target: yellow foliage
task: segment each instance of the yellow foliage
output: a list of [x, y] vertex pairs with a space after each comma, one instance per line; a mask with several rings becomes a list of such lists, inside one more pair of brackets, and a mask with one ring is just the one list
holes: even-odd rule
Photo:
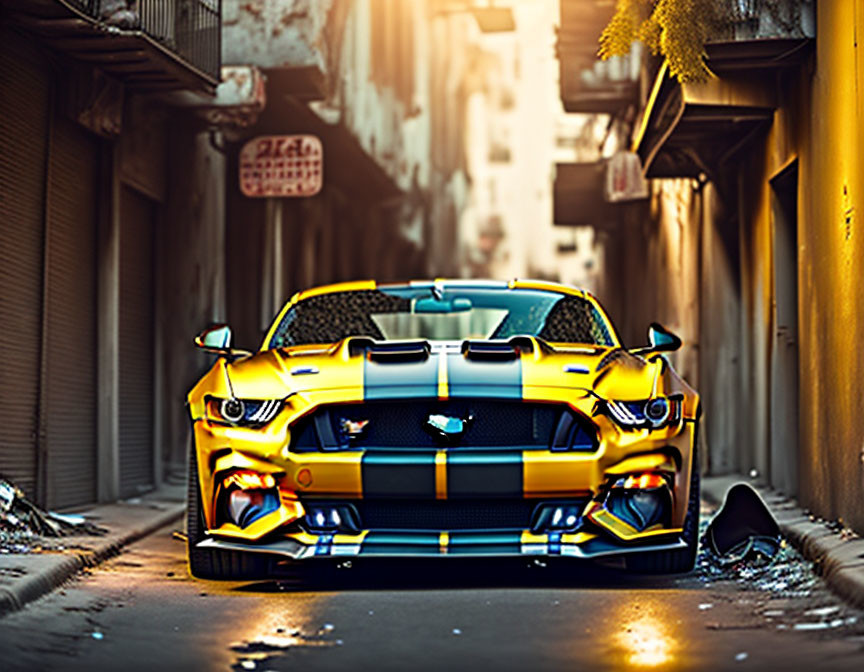
[[599, 54], [603, 59], [628, 53], [633, 42], [637, 40], [642, 41], [653, 53], [662, 55], [668, 63], [670, 74], [682, 82], [703, 81], [712, 75], [706, 63], [705, 43], [722, 20], [722, 10], [716, 0], [618, 0], [615, 13], [601, 35]]

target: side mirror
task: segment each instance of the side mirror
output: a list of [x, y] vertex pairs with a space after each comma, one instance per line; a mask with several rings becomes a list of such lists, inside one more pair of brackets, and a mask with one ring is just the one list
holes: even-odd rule
[[677, 350], [681, 347], [682, 343], [681, 339], [670, 331], [658, 323], [653, 323], [649, 326], [648, 333], [648, 338], [651, 345], [651, 351], [662, 352], [672, 352]]
[[237, 356], [252, 354], [246, 351], [236, 350], [231, 348], [232, 338], [232, 332], [229, 326], [222, 324], [217, 324], [203, 330], [194, 339], [195, 345], [203, 350], [233, 359]]
[[228, 325], [217, 324], [210, 327], [199, 333], [195, 338], [195, 344], [201, 348], [211, 350], [225, 350], [230, 349], [232, 340], [232, 331]]
[[632, 353], [641, 355], [656, 352], [672, 352], [677, 350], [681, 347], [682, 343], [681, 339], [676, 335], [658, 323], [653, 323], [649, 326], [648, 333], [649, 347], [638, 348], [631, 350]]

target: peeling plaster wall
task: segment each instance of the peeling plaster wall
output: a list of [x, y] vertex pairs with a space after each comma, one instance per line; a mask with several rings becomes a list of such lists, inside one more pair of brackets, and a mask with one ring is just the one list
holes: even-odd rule
[[[403, 190], [409, 191], [415, 181], [420, 188], [429, 187], [430, 125], [430, 91], [428, 87], [431, 55], [431, 44], [428, 33], [428, 14], [425, 0], [404, 0], [395, 3], [378, 0], [354, 0], [345, 23], [342, 46], [339, 51], [338, 69], [330, 75], [335, 78], [334, 97], [327, 104], [340, 110], [342, 120], [358, 139], [364, 150], [374, 158]], [[413, 39], [395, 44], [389, 49], [377, 48], [375, 39], [381, 40], [400, 32], [407, 33]], [[408, 76], [399, 71], [407, 69], [412, 71]], [[410, 82], [411, 86], [406, 91], [404, 82]]]
[[[264, 69], [300, 69], [313, 67], [320, 70], [327, 82], [325, 99], [312, 105], [329, 123], [342, 123], [350, 129], [364, 149], [404, 191], [410, 190], [415, 180], [422, 188], [429, 185], [428, 163], [430, 148], [430, 91], [428, 87], [430, 62], [427, 0], [224, 0], [223, 5], [223, 60], [228, 64], [252, 64]], [[404, 36], [394, 48], [382, 49], [379, 42], [394, 36]]]
[[343, 0], [223, 0], [222, 56], [224, 65], [253, 64], [265, 69], [288, 66], [295, 67], [311, 66], [325, 69], [326, 56], [322, 49], [320, 38], [332, 4]]
[[[820, 3], [815, 56], [799, 68], [774, 78], [777, 107], [772, 125], [763, 141], [755, 144], [733, 169], [738, 173], [741, 267], [741, 358], [739, 411], [742, 439], [738, 466], [740, 471], [757, 470], [761, 479], [797, 496], [804, 505], [827, 518], [840, 518], [860, 530], [864, 528], [864, 507], [860, 495], [864, 481], [862, 458], [864, 395], [864, 359], [859, 345], [864, 333], [861, 269], [864, 242], [856, 234], [856, 201], [863, 188], [860, 162], [862, 143], [861, 55], [856, 46], [856, 31], [864, 31], [864, 2]], [[775, 240], [778, 234], [772, 211], [772, 180], [796, 159], [798, 167], [797, 216], [799, 414], [794, 418], [772, 417], [772, 398], [786, 393], [772, 382], [772, 361], [778, 356], [776, 271]], [[779, 424], [788, 422], [798, 429], [798, 455], [791, 444], [772, 456], [770, 444]]]
[[468, 180], [465, 157], [465, 123], [467, 116], [467, 78], [472, 65], [469, 44], [473, 18], [463, 13], [438, 13], [436, 0], [355, 0], [346, 19], [333, 98], [326, 103], [340, 112], [342, 122], [352, 131], [364, 149], [384, 170], [406, 195], [398, 225], [403, 235], [425, 251], [429, 276], [459, 276], [463, 270], [457, 237], [468, 202]]
[[691, 224], [700, 215], [701, 201], [694, 193], [690, 179], [652, 180], [650, 202], [628, 206], [619, 226], [604, 235], [606, 277], [598, 297], [608, 304], [608, 309], [626, 345], [632, 347], [647, 344], [647, 326], [654, 321], [661, 322], [682, 338], [685, 346], [672, 356], [677, 370], [695, 385], [699, 379], [698, 358], [698, 227]]
[[[268, 71], [274, 82], [278, 75], [321, 81], [320, 92], [308, 105], [325, 123], [343, 126], [403, 194], [377, 206], [387, 211], [383, 220], [392, 221], [397, 235], [425, 254], [428, 274], [458, 275], [459, 267], [456, 242], [461, 212], [465, 209], [467, 177], [464, 166], [464, 27], [474, 20], [466, 13], [439, 12], [440, 0], [226, 0], [223, 4], [223, 54], [225, 62], [254, 64]], [[380, 272], [396, 273], [402, 265], [397, 262]], [[271, 98], [280, 94], [272, 89], [267, 92]]]

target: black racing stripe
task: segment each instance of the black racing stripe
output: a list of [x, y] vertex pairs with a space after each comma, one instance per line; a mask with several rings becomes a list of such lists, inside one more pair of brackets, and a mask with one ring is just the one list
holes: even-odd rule
[[361, 546], [360, 555], [439, 555], [440, 538], [438, 533], [384, 532], [372, 531], [367, 534]]
[[521, 544], [480, 544], [478, 545], [469, 545], [453, 547], [453, 548], [448, 547], [447, 555], [452, 555], [457, 556], [461, 555], [470, 556], [496, 556], [521, 555]]
[[452, 353], [447, 355], [449, 393], [450, 397], [488, 397], [518, 399], [522, 399], [522, 369], [521, 358], [495, 361], [472, 360], [459, 353]]
[[447, 550], [447, 555], [508, 555], [521, 553], [521, 532], [483, 533], [459, 532], [450, 532]]
[[364, 543], [360, 550], [360, 555], [377, 556], [399, 556], [440, 555], [440, 550], [438, 546], [385, 545], [373, 543]]
[[440, 542], [440, 536], [438, 532], [382, 531], [370, 531], [363, 540], [363, 544], [373, 543], [381, 545], [396, 545], [400, 544], [413, 546], [418, 545], [431, 545], [437, 548]]
[[447, 457], [447, 498], [474, 498], [480, 496], [523, 497], [523, 460], [521, 451], [470, 451], [450, 450]]
[[376, 451], [365, 451], [362, 458], [361, 470], [364, 498], [425, 498], [434, 499], [436, 495], [435, 478], [435, 451]]
[[464, 545], [487, 544], [521, 544], [522, 531], [498, 532], [449, 532], [449, 547]]
[[393, 398], [436, 398], [438, 394], [438, 364], [440, 355], [432, 353], [423, 361], [376, 361], [368, 357], [364, 358], [364, 399], [371, 400]]

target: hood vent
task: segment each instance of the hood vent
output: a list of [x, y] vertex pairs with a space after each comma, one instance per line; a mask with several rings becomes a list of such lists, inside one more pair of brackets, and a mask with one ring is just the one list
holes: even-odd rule
[[382, 363], [401, 362], [424, 361], [430, 357], [430, 344], [426, 341], [413, 341], [411, 342], [373, 343], [367, 347], [367, 352], [370, 360]]
[[504, 343], [488, 341], [465, 341], [462, 345], [462, 354], [468, 359], [482, 361], [508, 361], [520, 358], [520, 351], [518, 347], [508, 342]]

